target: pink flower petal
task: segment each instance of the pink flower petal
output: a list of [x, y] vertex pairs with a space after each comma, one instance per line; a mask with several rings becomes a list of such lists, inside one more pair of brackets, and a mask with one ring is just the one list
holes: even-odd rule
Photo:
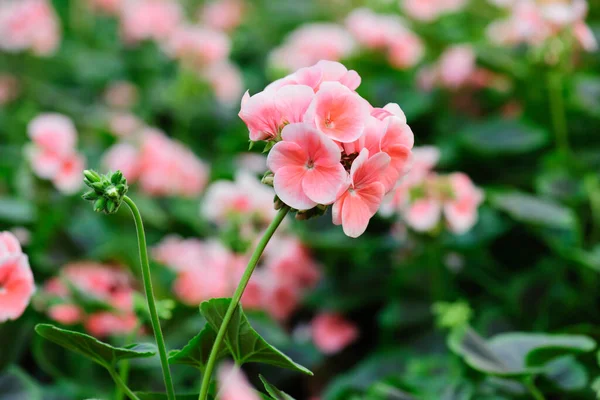
[[277, 195], [283, 202], [293, 208], [300, 210], [310, 209], [317, 205], [317, 203], [308, 198], [304, 192], [302, 185], [302, 182], [306, 172], [305, 167], [291, 166], [286, 166], [279, 169], [275, 175], [274, 180], [274, 188]]
[[344, 232], [347, 236], [355, 238], [361, 235], [366, 229], [370, 219], [376, 212], [383, 198], [384, 192], [384, 188], [381, 183], [375, 182], [353, 192], [351, 190], [343, 203], [342, 214], [342, 223]]
[[246, 124], [250, 132], [250, 139], [254, 141], [265, 140], [276, 136], [279, 130], [279, 126], [281, 122], [281, 114], [275, 105], [273, 92], [269, 91], [263, 91], [248, 98], [245, 94], [242, 100], [242, 106], [238, 115]]
[[267, 159], [267, 165], [270, 170], [275, 173], [281, 168], [287, 166], [304, 166], [308, 159], [308, 155], [305, 150], [300, 147], [297, 143], [286, 141], [276, 143], [269, 153]]
[[307, 109], [315, 95], [313, 90], [311, 87], [304, 85], [289, 85], [283, 87], [278, 90], [275, 96], [275, 104], [282, 117], [283, 123], [295, 123], [302, 122]]
[[368, 157], [368, 150], [364, 148], [351, 167], [351, 175], [353, 186], [357, 189], [375, 182], [380, 181], [383, 173], [388, 167], [390, 164], [391, 159], [389, 155], [384, 152], [380, 152], [367, 159], [364, 158], [364, 154]]
[[303, 178], [302, 187], [307, 197], [320, 204], [330, 204], [335, 201], [340, 190], [344, 186], [346, 182], [347, 173], [342, 165], [338, 163], [332, 166], [315, 166], [314, 168], [307, 170]]

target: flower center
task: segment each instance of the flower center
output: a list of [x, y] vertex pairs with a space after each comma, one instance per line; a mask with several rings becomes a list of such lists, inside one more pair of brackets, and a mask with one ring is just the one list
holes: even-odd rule
[[314, 167], [314, 160], [311, 159], [310, 158], [306, 164], [306, 168], [309, 169], [313, 169]]
[[330, 129], [334, 128], [335, 126], [335, 124], [332, 119], [330, 113], [328, 113], [326, 117], [324, 122], [326, 127]]

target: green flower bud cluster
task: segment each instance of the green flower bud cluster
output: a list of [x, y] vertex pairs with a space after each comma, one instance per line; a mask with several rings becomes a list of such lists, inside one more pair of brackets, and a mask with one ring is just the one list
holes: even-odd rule
[[127, 180], [120, 171], [109, 173], [105, 175], [101, 175], [92, 170], [84, 170], [84, 182], [91, 190], [85, 193], [81, 198], [93, 202], [94, 206], [94, 211], [98, 212], [102, 212], [106, 214], [113, 214], [117, 212], [128, 190]]

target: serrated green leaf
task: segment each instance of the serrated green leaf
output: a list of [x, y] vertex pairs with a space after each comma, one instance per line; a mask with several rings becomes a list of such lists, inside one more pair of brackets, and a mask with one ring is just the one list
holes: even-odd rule
[[[209, 357], [212, 346], [216, 338], [216, 333], [207, 323], [202, 331], [189, 341], [187, 345], [180, 350], [172, 350], [169, 354], [168, 362], [172, 364], [179, 364], [190, 365], [203, 371]], [[229, 353], [226, 347], [222, 347], [217, 357], [217, 360], [225, 356]]]
[[[240, 305], [238, 305], [232, 317], [225, 335], [224, 341], [233, 357], [239, 365], [246, 363], [262, 363], [298, 371], [309, 375], [313, 375], [311, 371], [304, 367], [296, 363], [283, 353], [265, 341], [251, 326]], [[200, 306], [201, 312], [207, 320], [213, 330], [218, 331], [231, 301], [229, 298], [220, 298], [203, 302]]]
[[48, 340], [69, 350], [80, 354], [107, 368], [111, 367], [113, 364], [121, 360], [137, 358], [147, 358], [155, 355], [154, 346], [149, 344], [135, 344], [120, 348], [104, 343], [89, 335], [78, 332], [62, 329], [49, 324], [39, 324], [34, 328], [38, 334]]
[[268, 382], [262, 375], [258, 375], [263, 384], [267, 392], [271, 397], [272, 399], [277, 400], [295, 400], [295, 399], [286, 393], [280, 390], [273, 385]]

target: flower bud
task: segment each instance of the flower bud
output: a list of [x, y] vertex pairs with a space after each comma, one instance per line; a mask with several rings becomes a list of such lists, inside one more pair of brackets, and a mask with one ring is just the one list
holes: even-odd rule
[[117, 212], [128, 189], [127, 182], [120, 171], [103, 175], [101, 175], [94, 171], [86, 170], [84, 173], [84, 183], [93, 190], [85, 193], [82, 197], [85, 200], [94, 201], [94, 211], [101, 212], [108, 214], [112, 214]]

